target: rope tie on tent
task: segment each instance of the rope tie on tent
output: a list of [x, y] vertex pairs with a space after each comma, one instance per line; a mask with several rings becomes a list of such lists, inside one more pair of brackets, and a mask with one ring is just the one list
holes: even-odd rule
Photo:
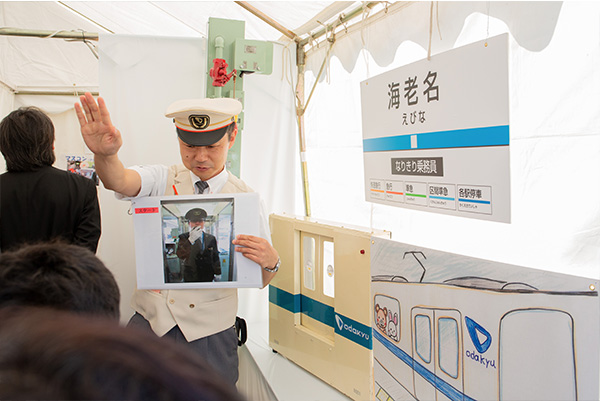
[[[325, 67], [330, 59], [330, 55], [334, 45], [336, 43], [335, 30], [341, 23], [341, 17], [339, 17], [335, 25], [330, 25], [326, 26], [319, 21], [316, 21], [325, 27], [325, 39], [323, 42], [329, 43], [329, 47], [320, 68], [315, 81], [308, 97], [303, 107], [301, 105], [299, 111], [299, 115], [303, 115], [305, 112], [311, 99]], [[317, 49], [320, 43], [321, 42], [317, 43]]]
[[439, 2], [440, 1], [436, 2], [436, 20], [437, 28], [439, 35], [440, 41], [442, 40], [441, 29], [440, 30], [439, 19]]
[[427, 60], [430, 60], [431, 56], [432, 33], [433, 31], [433, 1], [431, 1], [430, 8], [430, 12], [429, 31], [429, 36], [428, 47]]
[[327, 81], [328, 85], [331, 81], [330, 76], [330, 59], [329, 54], [331, 51], [336, 40], [335, 31], [335, 29], [337, 29], [341, 23], [342, 17], [343, 14], [341, 14], [336, 22], [335, 26], [331, 25], [331, 27], [329, 35], [328, 36], [326, 31], [326, 40], [330, 43], [330, 47], [328, 50], [328, 55], [325, 60], [326, 60], [326, 73]]
[[487, 25], [485, 47], [489, 46], [488, 45], [487, 41], [489, 37], [489, 33], [490, 17], [490, 1], [488, 1], [487, 4]]
[[[67, 32], [77, 32], [81, 33], [81, 39], [63, 39], [67, 42], [72, 42], [81, 41], [88, 47], [95, 57], [96, 59], [100, 59], [97, 51], [95, 45], [90, 42], [90, 40], [85, 37], [85, 31], [82, 29], [78, 29], [76, 30], [72, 30]], [[59, 33], [68, 31], [60, 30], [56, 31], [50, 35], [43, 37], [44, 39], [53, 37]]]
[[[364, 51], [362, 52], [366, 67], [367, 71], [367, 78], [370, 78], [369, 61], [367, 54], [367, 47], [365, 38], [365, 34], [366, 22], [369, 16], [370, 12], [370, 8], [366, 7], [366, 4], [363, 4], [363, 8], [361, 18], [361, 22], [360, 33], [362, 48]], [[386, 2], [385, 7], [385, 12], [387, 13], [388, 2]]]
[[99, 56], [97, 51], [95, 45], [91, 44], [90, 41], [85, 38], [85, 32], [81, 29], [78, 30], [81, 31], [82, 35], [82, 39], [83, 43], [87, 45], [87, 46], [97, 59], [99, 59]]
[[319, 81], [320, 77], [327, 62], [329, 60], [331, 51], [335, 43], [335, 35], [333, 35], [332, 41], [326, 40], [329, 41], [330, 45], [322, 64], [321, 65], [320, 69], [310, 93], [306, 102], [303, 108], [302, 109], [302, 113], [303, 115], [307, 108], [316, 87]]
[[58, 30], [56, 31], [51, 34], [47, 36], [41, 38], [51, 38], [58, 34], [59, 33], [64, 31], [62, 30]]
[[296, 43], [291, 41], [287, 45], [283, 46], [283, 50], [281, 54], [282, 62], [282, 73], [281, 80], [283, 81], [284, 79], [289, 83], [291, 84], [290, 77], [287, 76], [288, 57], [290, 58], [291, 54], [289, 47], [292, 43]]
[[293, 75], [293, 69], [292, 65], [291, 56], [290, 45], [296, 42], [290, 42], [288, 45], [284, 46], [282, 53], [282, 74], [281, 78], [282, 82], [284, 79], [289, 83], [291, 90], [291, 94], [295, 104], [298, 104], [299, 102], [298, 96], [297, 96], [293, 80], [294, 80]]
[[[430, 16], [429, 33], [429, 37], [428, 50], [427, 59], [430, 60], [431, 56], [432, 39], [433, 33], [433, 19], [434, 13], [433, 11], [434, 1], [432, 1], [430, 7]], [[437, 28], [440, 38], [441, 41], [442, 39], [441, 32], [439, 24], [439, 2], [435, 2], [436, 6], [436, 10], [435, 11]]]
[[55, 31], [49, 35], [45, 36], [41, 36], [42, 39], [45, 39], [54, 38], [57, 34], [65, 32], [80, 32], [81, 34], [81, 39], [63, 39], [68, 42], [81, 41], [88, 47], [95, 57], [97, 59], [99, 58], [98, 53], [95, 47], [85, 36], [85, 31], [82, 29], [78, 29], [76, 30], [67, 31], [63, 30], [59, 30]]

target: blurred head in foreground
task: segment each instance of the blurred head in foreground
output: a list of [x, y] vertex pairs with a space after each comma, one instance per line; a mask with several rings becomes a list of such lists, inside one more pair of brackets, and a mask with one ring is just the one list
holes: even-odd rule
[[23, 246], [14, 251], [0, 253], [0, 307], [15, 305], [46, 307], [74, 312], [105, 316], [119, 319], [119, 313], [120, 294], [118, 286], [113, 275], [93, 252], [83, 247], [58, 241]]
[[200, 358], [174, 342], [162, 339], [150, 333], [120, 326], [115, 320], [76, 314], [44, 308], [22, 307], [8, 307], [0, 309], [0, 399], [27, 400], [37, 399], [54, 400], [80, 400], [185, 401], [190, 400], [221, 401], [242, 400], [241, 396], [227, 384]]

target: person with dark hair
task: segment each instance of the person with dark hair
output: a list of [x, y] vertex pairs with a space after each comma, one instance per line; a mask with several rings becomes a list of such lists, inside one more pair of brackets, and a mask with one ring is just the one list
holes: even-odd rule
[[179, 344], [159, 338], [152, 334], [138, 329], [119, 326], [114, 320], [81, 316], [61, 311], [24, 307], [0, 309], [0, 400], [119, 400], [142, 401], [242, 401], [242, 396], [230, 386], [196, 354], [190, 352]]
[[120, 316], [120, 294], [118, 286], [113, 275], [99, 259], [87, 248], [58, 241], [24, 246], [14, 251], [0, 253], [0, 308], [13, 305], [46, 307], [74, 312], [108, 317], [118, 320]]
[[[81, 128], [82, 137], [94, 155], [96, 170], [105, 187], [114, 191], [119, 198], [128, 200], [148, 196], [232, 193], [254, 192], [247, 184], [226, 169], [227, 152], [233, 147], [238, 132], [237, 118], [243, 107], [239, 100], [231, 98], [181, 99], [168, 106], [164, 116], [173, 120], [182, 163], [174, 166], [154, 165], [134, 166], [126, 169], [117, 154], [123, 143], [120, 131], [112, 124], [109, 111], [103, 98], [99, 96], [97, 102], [88, 91], [75, 106]], [[132, 306], [136, 312], [132, 317], [129, 324], [138, 326], [183, 343], [199, 353], [234, 384], [238, 378], [238, 337], [235, 329], [238, 295], [236, 288], [201, 289], [137, 290], [132, 298]], [[270, 232], [266, 213], [263, 208], [259, 211], [260, 236], [240, 234], [232, 241], [236, 251], [259, 265], [262, 269], [263, 286], [267, 285], [274, 276], [280, 265], [279, 255], [270, 242]]]
[[0, 150], [6, 161], [7, 172], [0, 175], [0, 250], [5, 251], [30, 242], [44, 241], [60, 238], [72, 243], [84, 246], [96, 253], [101, 231], [101, 219], [96, 187], [93, 181], [82, 176], [58, 169], [52, 166], [55, 161], [54, 146], [55, 134], [52, 122], [44, 112], [34, 107], [23, 107], [8, 114], [0, 124]]
[[177, 256], [182, 260], [184, 282], [212, 282], [216, 276], [221, 275], [221, 268], [216, 238], [214, 236], [203, 231], [207, 214], [205, 210], [200, 208], [192, 208], [185, 214], [185, 218], [188, 222], [190, 228], [189, 232], [179, 235], [178, 245], [176, 252]]

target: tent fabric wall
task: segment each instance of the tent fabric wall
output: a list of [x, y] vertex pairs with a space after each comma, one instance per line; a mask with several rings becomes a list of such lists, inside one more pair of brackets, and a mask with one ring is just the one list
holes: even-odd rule
[[[0, 84], [0, 115], [3, 116], [2, 118], [11, 112], [14, 108], [14, 95], [12, 91], [7, 86]], [[4, 163], [0, 163], [0, 173], [5, 171]]]
[[[477, 12], [464, 17], [464, 7], [480, 4], [439, 3], [442, 41], [434, 31], [434, 49], [450, 49], [506, 32], [510, 32], [511, 42], [509, 55], [512, 215], [512, 224], [494, 223], [372, 204], [365, 201], [362, 167], [362, 145], [359, 83], [369, 77], [427, 57], [428, 30], [416, 31], [398, 47], [393, 63], [380, 67], [371, 55], [369, 46], [358, 58], [351, 75], [342, 61], [332, 57], [326, 81], [318, 86], [307, 112], [307, 155], [313, 217], [345, 222], [391, 231], [394, 240], [471, 256], [547, 270], [595, 278], [600, 275], [600, 190], [597, 184], [600, 180], [600, 54], [599, 35], [600, 6], [594, 3], [567, 2], [548, 5], [544, 3], [491, 3], [490, 8], [504, 7], [503, 20]], [[428, 16], [429, 10], [419, 3], [399, 11], [406, 16], [397, 26], [407, 26]], [[536, 17], [536, 10], [556, 12], [556, 17], [545, 20]], [[448, 35], [443, 27], [462, 24], [458, 36]], [[308, 73], [307, 86], [316, 78]], [[423, 14], [419, 20], [414, 14], [418, 8]], [[336, 119], [326, 118], [332, 115], [341, 117]], [[521, 24], [530, 24], [526, 30]]]
[[[66, 89], [76, 87], [98, 87], [98, 66], [97, 59], [84, 43], [67, 43], [63, 40], [52, 38], [10, 37], [0, 36], [0, 47], [2, 54], [0, 61], [0, 80], [14, 89]], [[97, 26], [66, 9], [56, 2], [28, 2], [0, 2], [0, 26], [42, 30], [75, 30], [91, 32], [98, 32]]]

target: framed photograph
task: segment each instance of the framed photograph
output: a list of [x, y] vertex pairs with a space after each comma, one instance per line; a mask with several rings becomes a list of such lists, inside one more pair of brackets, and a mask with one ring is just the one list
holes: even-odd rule
[[134, 226], [137, 282], [138, 289], [172, 289], [262, 287], [262, 270], [260, 266], [236, 251], [232, 241], [237, 234], [259, 235], [260, 202], [258, 194], [254, 193], [148, 197], [132, 200]]

